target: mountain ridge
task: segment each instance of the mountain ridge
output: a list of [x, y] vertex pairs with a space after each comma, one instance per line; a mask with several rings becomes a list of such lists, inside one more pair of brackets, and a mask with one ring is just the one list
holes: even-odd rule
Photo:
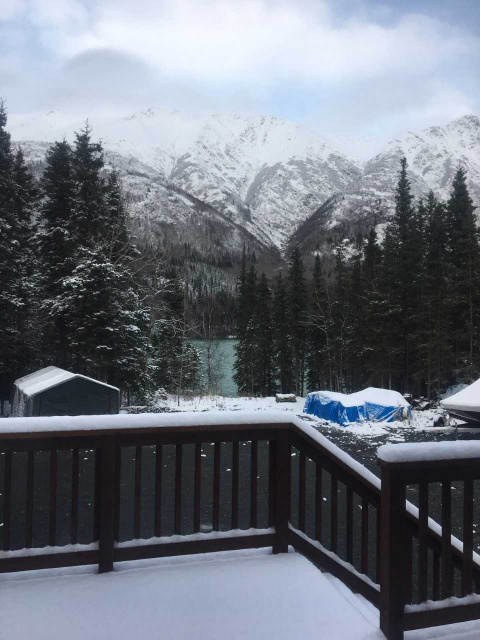
[[[455, 119], [443, 127], [432, 126], [417, 132], [408, 132], [389, 141], [380, 151], [364, 161], [348, 157], [336, 148], [329, 136], [318, 136], [300, 124], [272, 116], [232, 113], [191, 114], [163, 109], [148, 109], [128, 115], [90, 118], [94, 137], [102, 140], [108, 165], [118, 169], [130, 198], [133, 216], [176, 229], [177, 235], [191, 231], [192, 213], [205, 205], [211, 225], [219, 224], [223, 229], [216, 241], [218, 246], [239, 248], [247, 237], [250, 245], [274, 254], [287, 250], [296, 241], [306, 252], [325, 247], [328, 237], [338, 240], [346, 233], [351, 237], [363, 232], [367, 224], [385, 224], [394, 207], [393, 195], [401, 157], [406, 156], [414, 195], [421, 198], [431, 190], [440, 198], [446, 199], [456, 169], [460, 164], [467, 169], [468, 185], [475, 203], [480, 205], [480, 119], [472, 114]], [[9, 115], [9, 127], [14, 141], [23, 147], [28, 161], [40, 171], [48, 144], [63, 137], [72, 142], [74, 131], [83, 128], [85, 117], [56, 110], [44, 114]], [[194, 214], [196, 226], [201, 225], [201, 216]]]

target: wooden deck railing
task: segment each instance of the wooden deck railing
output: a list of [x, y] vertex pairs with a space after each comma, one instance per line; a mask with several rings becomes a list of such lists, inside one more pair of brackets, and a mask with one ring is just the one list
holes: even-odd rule
[[[480, 604], [426, 611], [403, 609], [410, 603], [447, 597], [454, 592], [453, 571], [461, 572], [461, 595], [480, 587], [480, 566], [474, 560], [471, 532], [474, 479], [480, 478], [479, 460], [468, 465], [406, 466], [382, 463], [382, 491], [378, 479], [302, 421], [186, 425], [169, 426], [166, 415], [158, 419], [158, 426], [141, 426], [142, 416], [131, 416], [123, 428], [77, 429], [11, 432], [0, 429], [0, 502], [3, 513], [0, 573], [98, 563], [100, 572], [112, 570], [114, 562], [177, 555], [272, 546], [273, 553], [286, 552], [290, 545], [381, 608], [382, 627], [389, 640], [401, 639], [404, 630], [480, 617]], [[451, 540], [450, 483], [455, 480], [465, 480], [463, 545]], [[443, 529], [428, 519], [428, 483], [443, 481]], [[420, 482], [419, 511], [405, 501], [405, 485]]]
[[[402, 640], [404, 631], [460, 622], [480, 618], [480, 599], [470, 594], [480, 593], [480, 565], [473, 551], [474, 507], [474, 481], [480, 479], [480, 458], [457, 459], [454, 450], [449, 458], [441, 460], [395, 461], [379, 459], [382, 473], [381, 574], [381, 627], [389, 640]], [[452, 491], [453, 487], [464, 513], [459, 527], [461, 540], [452, 536]], [[440, 502], [441, 526], [428, 519], [433, 506], [430, 498], [435, 489]], [[417, 511], [406, 500], [406, 489], [417, 489], [419, 506]], [[459, 598], [470, 596], [467, 600], [452, 600], [436, 604], [435, 601], [445, 600], [453, 596]], [[429, 455], [435, 455], [434, 449]]]

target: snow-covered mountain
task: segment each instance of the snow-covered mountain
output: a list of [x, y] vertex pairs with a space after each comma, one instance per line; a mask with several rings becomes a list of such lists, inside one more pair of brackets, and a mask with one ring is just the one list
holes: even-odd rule
[[[462, 117], [443, 127], [434, 126], [417, 133], [409, 133], [388, 143], [380, 153], [368, 153], [379, 147], [374, 141], [358, 138], [352, 141], [352, 157], [347, 157], [348, 139], [337, 143], [345, 152], [336, 150], [334, 138], [320, 137], [302, 125], [270, 116], [230, 113], [191, 113], [158, 109], [148, 109], [128, 116], [89, 117], [95, 137], [102, 138], [108, 162], [119, 169], [131, 198], [133, 212], [141, 220], [146, 234], [154, 224], [180, 236], [187, 233], [208, 243], [217, 224], [222, 228], [215, 246], [239, 248], [246, 237], [260, 246], [283, 249], [294, 240], [310, 251], [325, 241], [326, 235], [336, 239], [361, 233], [373, 223], [382, 224], [391, 212], [400, 158], [406, 155], [414, 194], [421, 197], [431, 189], [441, 198], [447, 198], [453, 174], [460, 163], [467, 169], [470, 190], [476, 203], [480, 205], [480, 119], [472, 115]], [[65, 137], [72, 141], [75, 132], [83, 127], [87, 115], [51, 111], [45, 114], [9, 115], [9, 128], [14, 140], [21, 143], [29, 160], [41, 170], [48, 142]]]

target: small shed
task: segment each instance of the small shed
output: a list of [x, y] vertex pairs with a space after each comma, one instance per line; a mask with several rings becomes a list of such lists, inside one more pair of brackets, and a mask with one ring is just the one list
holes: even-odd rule
[[12, 416], [20, 417], [41, 416], [118, 414], [120, 407], [120, 392], [118, 388], [88, 377], [70, 372], [54, 366], [50, 366], [16, 380], [14, 384], [14, 399], [12, 409]]

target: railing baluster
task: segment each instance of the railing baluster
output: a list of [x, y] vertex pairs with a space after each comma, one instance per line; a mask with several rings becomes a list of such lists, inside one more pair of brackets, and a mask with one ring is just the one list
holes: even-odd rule
[[464, 495], [463, 518], [463, 560], [462, 583], [462, 595], [464, 596], [473, 592], [473, 506], [474, 502], [473, 491], [473, 479], [464, 480]]
[[428, 522], [429, 500], [428, 493], [429, 489], [427, 481], [419, 484], [419, 534], [418, 538], [419, 542], [419, 577], [418, 600], [419, 603], [426, 601], [428, 596]]
[[380, 583], [381, 561], [381, 512], [379, 507], [376, 510], [376, 578], [375, 580], [378, 585]]
[[447, 598], [453, 596], [453, 573], [451, 559], [451, 481], [443, 481], [442, 484], [442, 598]]
[[441, 558], [440, 554], [435, 551], [433, 553], [432, 584], [432, 600], [437, 601], [440, 599], [440, 574]]
[[100, 513], [99, 528], [99, 572], [102, 573], [113, 570], [114, 548], [114, 530], [115, 496], [115, 446], [113, 441], [107, 440], [102, 444], [101, 449], [97, 449], [98, 458], [100, 466], [99, 477], [100, 475], [99, 498]]
[[3, 550], [10, 550], [10, 534], [11, 512], [11, 499], [12, 477], [12, 452], [10, 451], [5, 452], [4, 471], [4, 485], [3, 508]]
[[335, 554], [337, 551], [337, 527], [338, 505], [338, 482], [336, 477], [332, 473], [331, 478], [331, 549]]
[[[269, 443], [269, 469], [268, 492], [268, 526], [272, 527], [274, 523], [275, 513], [274, 515], [275, 503], [275, 470], [276, 448], [276, 442], [272, 439]], [[232, 528], [235, 528], [232, 524]]]
[[239, 442], [233, 442], [232, 451], [232, 529], [238, 529], [238, 515], [239, 493]]
[[409, 533], [407, 536], [406, 546], [407, 552], [406, 556], [407, 560], [405, 568], [405, 604], [413, 604], [413, 536]]
[[72, 486], [71, 509], [71, 523], [70, 540], [72, 545], [77, 544], [78, 540], [78, 516], [79, 494], [79, 449], [72, 449]]
[[115, 449], [115, 494], [114, 517], [114, 537], [116, 541], [120, 541], [120, 512], [121, 490], [121, 447], [117, 446]]
[[315, 539], [321, 543], [322, 539], [322, 511], [323, 505], [322, 482], [322, 468], [318, 460], [315, 465], [316, 472], [315, 483]]
[[141, 494], [142, 484], [141, 480], [142, 472], [142, 446], [136, 446], [135, 451], [135, 475], [134, 498], [134, 538], [138, 540], [141, 536]]
[[49, 516], [49, 546], [55, 546], [56, 542], [56, 517], [57, 495], [57, 450], [52, 450], [50, 453], [50, 493]]
[[162, 457], [162, 445], [157, 444], [155, 454], [155, 495], [154, 502], [155, 500], [154, 515], [154, 534], [157, 538], [161, 536], [161, 514], [162, 492], [162, 463], [163, 465]]
[[99, 539], [100, 509], [101, 476], [101, 467], [102, 463], [101, 458], [101, 449], [97, 448], [95, 450], [95, 468], [94, 475], [95, 473], [94, 488], [94, 508], [93, 531], [93, 539], [94, 541]]
[[404, 610], [406, 599], [407, 578], [404, 573], [408, 563], [407, 539], [409, 534], [405, 515], [406, 493], [406, 485], [395, 473], [382, 466], [381, 480], [382, 484], [381, 504], [382, 526], [381, 556], [380, 607], [380, 628], [389, 640], [398, 640], [403, 639], [404, 624]]
[[273, 549], [273, 553], [284, 553], [288, 552], [288, 528], [290, 513], [291, 479], [291, 448], [289, 442], [288, 431], [280, 429], [277, 433], [276, 462], [275, 466], [276, 478], [275, 485], [276, 489], [275, 496], [275, 521], [276, 539]]
[[29, 451], [27, 455], [27, 478], [26, 501], [26, 522], [25, 545], [26, 548], [31, 548], [33, 543], [33, 494], [34, 472], [34, 451]]
[[182, 444], [176, 445], [175, 464], [175, 511], [174, 534], [181, 535], [181, 508], [182, 486]]
[[351, 487], [347, 487], [346, 496], [346, 543], [345, 541], [346, 549], [346, 561], [353, 565], [353, 491]]
[[200, 532], [201, 510], [201, 443], [197, 443], [195, 446], [194, 480], [194, 533]]
[[369, 549], [368, 545], [369, 527], [369, 505], [368, 501], [364, 498], [362, 498], [361, 521], [361, 573], [367, 574], [368, 570], [369, 558]]
[[257, 461], [258, 445], [257, 441], [251, 441], [251, 467], [250, 498], [250, 528], [257, 528]]
[[214, 457], [213, 492], [213, 530], [218, 531], [220, 527], [219, 526], [220, 500], [220, 451], [221, 443], [217, 441], [214, 446]]
[[299, 529], [305, 533], [305, 495], [306, 473], [306, 456], [304, 452], [300, 450], [299, 463], [299, 479], [298, 488], [299, 496], [298, 494], [299, 506]]

